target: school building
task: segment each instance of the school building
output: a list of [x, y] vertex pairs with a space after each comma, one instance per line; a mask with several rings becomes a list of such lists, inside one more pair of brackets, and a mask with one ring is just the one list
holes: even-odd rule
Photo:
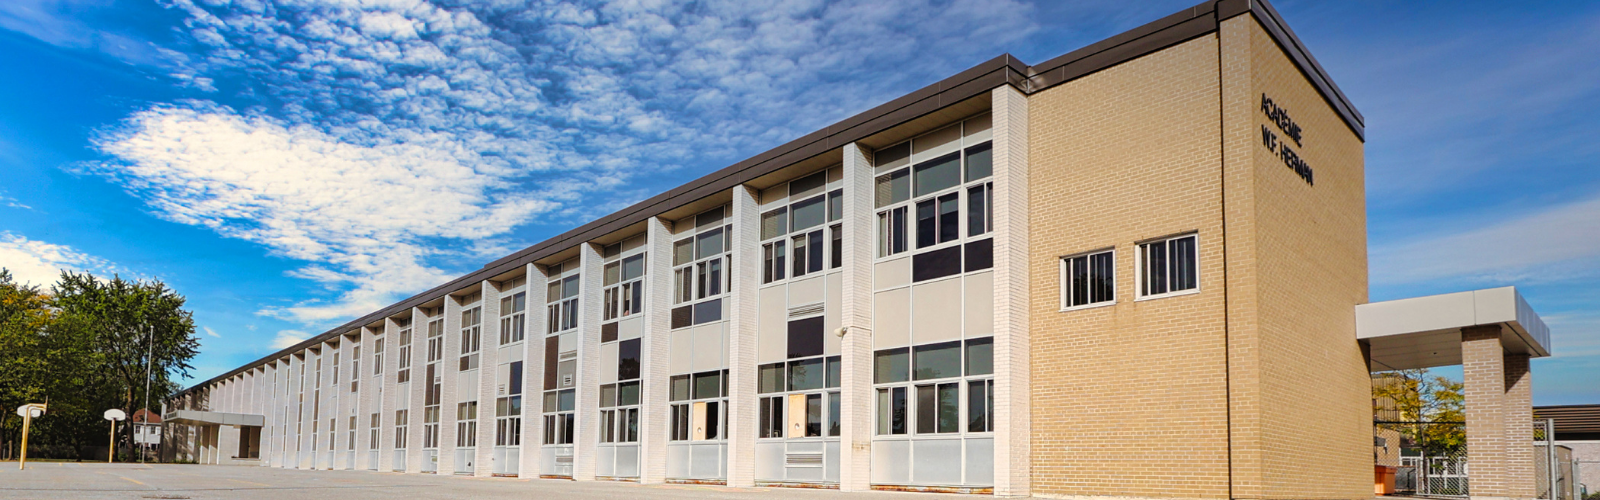
[[1519, 437], [1531, 424], [1528, 358], [1549, 355], [1548, 330], [1513, 288], [1369, 304], [1362, 117], [1272, 7], [1261, 0], [1209, 1], [1037, 65], [1003, 56], [495, 261], [480, 269], [188, 389], [167, 402], [168, 454], [208, 463], [534, 478], [963, 492], [998, 496], [1307, 499], [1371, 498], [1374, 491], [1373, 371], [1464, 364], [1474, 497], [1532, 498], [1532, 440]]

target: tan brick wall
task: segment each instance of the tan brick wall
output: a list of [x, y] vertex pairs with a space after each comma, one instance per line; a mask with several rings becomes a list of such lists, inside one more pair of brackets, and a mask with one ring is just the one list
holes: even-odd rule
[[[1199, 38], [1030, 96], [1030, 236], [1034, 491], [1044, 495], [1198, 498], [1362, 498], [1371, 496], [1371, 390], [1364, 355], [1354, 337], [1354, 306], [1367, 300], [1363, 146], [1251, 16], [1226, 20], [1219, 34]], [[1136, 242], [1191, 231], [1199, 233], [1200, 293], [1135, 302]], [[1110, 247], [1116, 250], [1117, 300], [1114, 306], [1059, 312], [1058, 256]], [[1315, 168], [1315, 186], [1307, 183], [1261, 143], [1263, 91], [1285, 106], [1304, 130], [1305, 144], [1291, 146]]]
[[[1029, 98], [1030, 162], [1030, 308], [1033, 408], [1033, 491], [1037, 494], [1212, 498], [1227, 497], [1226, 400], [1222, 277], [1218, 82], [1216, 37], [1209, 35], [1035, 94]], [[1135, 241], [1191, 231], [1199, 231], [1201, 293], [1191, 295], [1135, 302]], [[1116, 306], [1059, 312], [1058, 256], [1115, 246]]]
[[[1230, 218], [1228, 243], [1254, 246], [1249, 262], [1229, 261], [1229, 274], [1247, 267], [1256, 282], [1253, 290], [1229, 290], [1229, 300], [1254, 305], [1255, 336], [1234, 338], [1254, 340], [1254, 349], [1235, 341], [1232, 346], [1256, 356], [1256, 373], [1235, 370], [1234, 394], [1237, 398], [1253, 388], [1255, 405], [1235, 405], [1235, 435], [1250, 435], [1243, 426], [1254, 426], [1256, 444], [1247, 454], [1235, 454], [1235, 498], [1364, 498], [1371, 495], [1372, 473], [1370, 383], [1365, 357], [1355, 339], [1354, 306], [1367, 301], [1367, 268], [1363, 144], [1255, 20], [1247, 15], [1223, 22], [1224, 45], [1237, 49], [1236, 37], [1249, 37], [1249, 93], [1232, 88], [1227, 106], [1247, 107], [1228, 116], [1248, 115], [1250, 119], [1228, 121], [1229, 132], [1251, 137], [1249, 165], [1254, 213], [1240, 218], [1252, 220], [1250, 235], [1233, 231], [1236, 218]], [[1263, 125], [1284, 141], [1290, 141], [1260, 110], [1263, 93], [1291, 112], [1292, 120], [1303, 129], [1303, 143], [1285, 143], [1314, 168], [1314, 184], [1306, 182], [1261, 142]], [[1225, 82], [1241, 80], [1237, 67], [1224, 67]]]

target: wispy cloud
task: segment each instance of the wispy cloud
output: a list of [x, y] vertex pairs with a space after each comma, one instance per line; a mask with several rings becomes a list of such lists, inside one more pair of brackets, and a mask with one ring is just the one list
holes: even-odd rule
[[277, 333], [271, 344], [272, 349], [282, 349], [290, 347], [309, 338], [310, 334], [302, 331], [294, 330], [282, 330]]
[[1433, 280], [1456, 279], [1471, 281], [1528, 282], [1577, 279], [1600, 274], [1600, 193], [1587, 199], [1485, 226], [1375, 247], [1371, 251], [1374, 284], [1412, 283]]
[[206, 335], [210, 336], [214, 338], [221, 338], [221, 335], [217, 334], [212, 328], [208, 327], [202, 327], [202, 329]]
[[60, 47], [98, 52], [114, 59], [134, 64], [158, 66], [170, 66], [183, 56], [178, 53], [163, 49], [135, 33], [104, 27], [105, 23], [91, 22], [94, 18], [114, 17], [127, 9], [128, 5], [118, 5], [114, 0], [7, 0], [0, 3], [0, 28], [11, 30]]
[[354, 315], [382, 306], [396, 292], [421, 288], [448, 278], [445, 272], [426, 264], [429, 238], [474, 239], [493, 237], [550, 205], [502, 183], [503, 177], [470, 167], [483, 162], [480, 153], [464, 149], [458, 142], [438, 134], [414, 134], [407, 142], [369, 146], [350, 144], [308, 126], [291, 126], [267, 117], [242, 117], [225, 108], [199, 110], [188, 107], [161, 107], [136, 114], [123, 132], [100, 139], [99, 147], [123, 161], [93, 167], [96, 171], [125, 180], [162, 217], [178, 222], [208, 227], [224, 235], [262, 244], [285, 256], [313, 263], [292, 274], [344, 290], [337, 300], [265, 310], [272, 315], [310, 322]]
[[116, 272], [116, 268], [109, 262], [82, 252], [69, 246], [34, 240], [6, 231], [0, 231], [0, 266], [8, 269], [16, 282], [43, 287], [56, 283], [62, 271], [108, 273]]
[[189, 101], [152, 106], [97, 140], [99, 149], [117, 159], [87, 169], [122, 181], [160, 217], [263, 245], [278, 254], [307, 263], [291, 275], [325, 285], [330, 298], [263, 308], [265, 314], [311, 324], [365, 313], [399, 297], [445, 280], [459, 266], [440, 258], [505, 251], [527, 243], [506, 241], [513, 228], [535, 222], [555, 223], [596, 216], [654, 191], [640, 179], [678, 183], [661, 175], [688, 166], [713, 166], [786, 140], [988, 57], [1036, 29], [1025, 5], [975, 0], [886, 2], [589, 2], [509, 1], [460, 6], [423, 1], [379, 2], [214, 3], [177, 0], [192, 49], [175, 73], [205, 89], [224, 88], [214, 102]]

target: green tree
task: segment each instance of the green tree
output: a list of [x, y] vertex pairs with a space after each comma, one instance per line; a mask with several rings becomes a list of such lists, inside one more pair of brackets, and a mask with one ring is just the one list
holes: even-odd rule
[[1388, 415], [1379, 419], [1394, 419], [1396, 422], [1379, 424], [1396, 430], [1427, 454], [1437, 456], [1464, 453], [1466, 444], [1463, 384], [1441, 376], [1431, 375], [1425, 368], [1384, 372], [1374, 376], [1372, 386], [1375, 415]]
[[[8, 271], [0, 268], [0, 407], [0, 449], [15, 450], [21, 427], [20, 418], [8, 410], [29, 402], [50, 402], [48, 417], [37, 420], [30, 434], [30, 455], [76, 458], [83, 447], [105, 445], [107, 423], [101, 418], [105, 409], [120, 408], [130, 413], [144, 404], [146, 369], [150, 369], [149, 400], [154, 407], [179, 386], [171, 377], [187, 375], [198, 346], [191, 313], [183, 308], [185, 299], [158, 281], [129, 281], [116, 276], [107, 281], [87, 274], [64, 273], [50, 293], [15, 283]], [[124, 426], [121, 442], [131, 442], [131, 427]]]
[[[199, 345], [191, 312], [183, 309], [186, 299], [159, 281], [129, 281], [116, 276], [107, 281], [88, 274], [65, 272], [54, 287], [55, 295], [53, 302], [59, 309], [64, 322], [86, 329], [93, 339], [93, 349], [100, 354], [100, 367], [119, 391], [119, 407], [128, 410], [129, 416], [147, 400], [156, 406], [170, 393], [171, 375], [188, 376], [192, 366], [187, 362], [197, 354]], [[149, 394], [145, 394], [147, 373], [149, 378]]]

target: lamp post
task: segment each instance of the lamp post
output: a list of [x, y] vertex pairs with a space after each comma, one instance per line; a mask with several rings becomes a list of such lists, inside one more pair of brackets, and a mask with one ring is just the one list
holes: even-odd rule
[[108, 444], [108, 463], [112, 463], [114, 458], [115, 450], [115, 440], [116, 422], [126, 418], [125, 413], [119, 409], [109, 409], [104, 412], [104, 418], [110, 422], [110, 440]]
[[[145, 422], [148, 424], [149, 407], [148, 402], [150, 380], [151, 376], [153, 349], [153, 325], [148, 325], [147, 330], [147, 375], [143, 399], [143, 407], [146, 413], [146, 418]], [[140, 448], [140, 464], [145, 463], [146, 451], [142, 445]]]
[[19, 470], [24, 470], [26, 461], [28, 436], [32, 419], [42, 415], [46, 412], [47, 403], [42, 404], [38, 403], [30, 403], [22, 406], [17, 409], [17, 414], [23, 418], [23, 429], [21, 447], [21, 452], [19, 458]]

